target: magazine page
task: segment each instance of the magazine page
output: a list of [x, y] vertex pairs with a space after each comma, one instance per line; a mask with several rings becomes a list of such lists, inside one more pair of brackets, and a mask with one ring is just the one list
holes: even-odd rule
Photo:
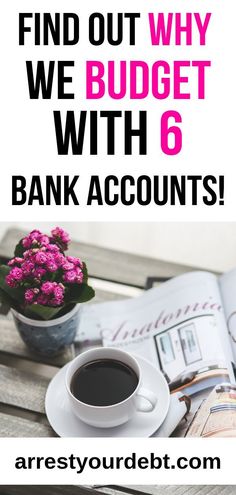
[[191, 437], [236, 437], [236, 389], [235, 385], [222, 383], [215, 387], [208, 397], [206, 401], [203, 401], [190, 426], [186, 436]]
[[234, 358], [234, 364], [236, 361], [236, 269], [222, 275], [219, 280], [219, 284], [221, 292], [226, 320], [229, 340], [231, 345]]
[[226, 338], [227, 332], [219, 287], [215, 276], [206, 272], [194, 272], [180, 276], [165, 283], [160, 287], [149, 290], [141, 296], [134, 299], [111, 303], [87, 306], [82, 312], [77, 339], [82, 344], [86, 338], [88, 344], [95, 345], [101, 338], [104, 346], [116, 346], [142, 356], [155, 364], [163, 373], [169, 383], [171, 391], [185, 390], [190, 395], [206, 388], [212, 387], [222, 380], [234, 379], [231, 365], [232, 354], [230, 346]]

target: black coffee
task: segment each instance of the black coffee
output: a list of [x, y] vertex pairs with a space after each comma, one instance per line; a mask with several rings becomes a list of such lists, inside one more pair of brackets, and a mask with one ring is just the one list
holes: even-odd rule
[[109, 406], [121, 402], [130, 396], [136, 388], [138, 384], [138, 378], [135, 372], [127, 365], [117, 360], [107, 359], [99, 359], [87, 363], [76, 371], [72, 378], [71, 385], [71, 392], [80, 401], [87, 404], [97, 406]]

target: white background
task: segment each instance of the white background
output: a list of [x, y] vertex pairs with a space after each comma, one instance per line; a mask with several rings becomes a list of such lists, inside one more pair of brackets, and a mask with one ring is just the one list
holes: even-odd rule
[[[1, 65], [0, 94], [1, 102], [1, 134], [0, 221], [27, 222], [51, 221], [56, 223], [66, 221], [94, 222], [135, 221], [202, 221], [235, 220], [236, 197], [235, 192], [235, 112], [236, 108], [235, 87], [235, 17], [236, 9], [234, 0], [191, 0], [135, 1], [120, 0], [112, 3], [104, 0], [83, 2], [55, 0], [13, 0], [2, 3], [0, 21]], [[142, 59], [148, 61], [159, 59], [212, 59], [212, 68], [207, 73], [206, 100], [181, 102], [144, 100], [137, 103], [126, 101], [117, 103], [109, 99], [87, 104], [81, 95], [74, 101], [57, 101], [55, 92], [52, 101], [29, 101], [25, 65], [25, 60], [52, 60], [75, 59], [80, 67], [87, 58], [110, 58], [123, 59], [124, 55], [128, 59]], [[214, 175], [225, 174], [225, 207], [130, 207], [92, 207], [11, 207], [11, 176], [20, 174], [29, 178], [34, 174], [40, 174], [43, 180], [46, 174], [82, 175], [85, 196], [90, 174], [97, 174], [101, 176], [130, 174], [137, 176], [143, 174], [154, 175], [163, 174]], [[100, 48], [90, 48], [86, 40], [74, 47], [51, 47], [18, 46], [18, 12], [69, 11], [79, 13], [83, 19], [81, 25], [85, 34], [87, 14], [99, 10], [104, 12], [140, 11], [143, 19], [147, 11], [213, 12], [213, 16], [208, 30], [206, 47], [198, 47], [195, 39], [194, 47], [151, 47], [148, 41], [148, 29], [138, 35], [136, 47], [131, 49], [125, 44], [118, 49], [105, 45]], [[88, 154], [82, 157], [57, 157], [52, 113], [54, 109], [73, 109], [107, 108], [146, 109], [156, 122], [163, 111], [170, 109], [180, 110], [183, 118], [184, 149], [178, 157], [165, 157], [159, 149], [151, 148], [148, 157], [124, 157], [120, 149], [116, 157], [107, 157], [103, 151], [98, 158], [91, 158]], [[233, 225], [202, 228], [200, 223], [195, 228], [174, 224], [159, 226], [125, 227], [120, 224], [115, 231], [109, 222], [108, 227], [91, 224], [91, 230], [86, 224], [77, 235], [73, 229], [73, 237], [159, 257], [221, 270], [234, 266], [235, 232]], [[63, 455], [80, 450], [81, 454], [101, 455], [101, 444], [105, 453], [128, 455], [131, 440], [105, 442], [90, 440], [43, 440], [0, 439], [1, 484], [22, 483], [91, 484], [91, 472], [79, 479], [74, 473], [43, 472], [16, 472], [13, 467], [14, 458], [18, 455]], [[93, 483], [136, 483], [160, 484], [235, 483], [234, 439], [211, 441], [203, 444], [202, 440], [172, 439], [158, 441], [157, 448], [166, 452], [167, 448], [175, 455], [221, 454], [225, 459], [222, 471], [217, 473], [181, 472], [164, 472], [127, 471], [121, 474], [93, 472]], [[132, 449], [143, 455], [150, 450], [151, 440], [132, 440]], [[156, 144], [155, 134], [150, 134], [150, 142]]]
[[[111, 3], [105, 0], [84, 2], [79, 5], [75, 0], [64, 2], [60, 0], [40, 1], [21, 0], [3, 3], [0, 21], [0, 32], [2, 52], [1, 105], [1, 119], [2, 127], [0, 205], [3, 220], [31, 220], [35, 219], [96, 221], [105, 220], [143, 221], [158, 220], [235, 220], [235, 113], [236, 107], [234, 50], [236, 38], [235, 23], [236, 8], [233, 0], [215, 1], [178, 0], [161, 2], [147, 1], [128, 2], [123, 0]], [[212, 67], [206, 71], [206, 100], [200, 101], [195, 98], [189, 101], [155, 100], [151, 97], [137, 102], [127, 100], [115, 101], [108, 98], [86, 102], [84, 96], [83, 65], [86, 59], [110, 59], [123, 60], [125, 55], [126, 60], [137, 59], [151, 62], [160, 59], [212, 60]], [[153, 130], [149, 133], [150, 146], [148, 156], [123, 157], [122, 149], [117, 145], [117, 157], [107, 157], [104, 151], [97, 157], [90, 157], [88, 153], [82, 156], [57, 156], [52, 110], [58, 109], [92, 109], [144, 109], [148, 111], [149, 121], [153, 123]], [[109, 174], [119, 175], [130, 174], [137, 176], [144, 174], [153, 175], [171, 174], [206, 175], [225, 175], [225, 206], [165, 207], [150, 206], [146, 207], [95, 207], [83, 207], [87, 194], [90, 174], [99, 174], [101, 178]], [[73, 207], [11, 206], [11, 176], [19, 174], [28, 177], [40, 173], [43, 181], [46, 174], [81, 175], [81, 207]], [[29, 35], [26, 46], [18, 47], [18, 12], [49, 11], [54, 12], [77, 12], [81, 19], [81, 43], [72, 47], [43, 46], [34, 47], [32, 43], [33, 38]], [[168, 12], [213, 12], [207, 34], [207, 46], [198, 47], [198, 33], [194, 29], [193, 47], [151, 47], [146, 13], [159, 11]], [[55, 90], [52, 100], [29, 100], [25, 64], [25, 60], [75, 60], [78, 73], [74, 83], [77, 96], [75, 100], [57, 101]], [[106, 43], [100, 47], [91, 47], [87, 40], [87, 16], [96, 10], [117, 12], [130, 11], [141, 12], [141, 19], [137, 24], [137, 45], [129, 48], [126, 37], [123, 44], [118, 47], [111, 47]], [[162, 112], [171, 109], [179, 110], [183, 118], [183, 151], [175, 157], [162, 155], [158, 143], [158, 122]], [[193, 94], [195, 81], [190, 77]], [[119, 131], [119, 139], [123, 132], [122, 125]], [[103, 128], [101, 142], [104, 136]]]
[[[187, 485], [210, 484], [216, 484], [230, 485], [235, 483], [235, 459], [233, 454], [235, 447], [235, 439], [213, 439], [209, 440], [199, 439], [133, 439], [124, 438], [115, 440], [107, 438], [103, 439], [75, 439], [23, 439], [1, 439], [0, 461], [1, 469], [0, 485], [9, 484], [9, 480], [14, 480], [14, 484], [53, 484], [57, 485], [72, 484], [76, 485], [131, 484], [156, 484], [166, 485], [173, 484]], [[221, 470], [194, 470], [189, 468], [182, 470], [173, 469], [169, 470], [155, 469], [150, 470], [144, 469], [128, 469], [122, 468], [118, 470], [100, 469], [85, 469], [83, 473], [77, 474], [75, 469], [46, 469], [18, 470], [14, 468], [16, 457], [29, 457], [38, 456], [55, 458], [73, 455], [83, 458], [87, 456], [92, 457], [129, 456], [135, 451], [138, 457], [150, 457], [151, 452], [160, 457], [168, 454], [174, 464], [179, 456], [183, 456], [187, 458], [209, 456], [221, 458]]]

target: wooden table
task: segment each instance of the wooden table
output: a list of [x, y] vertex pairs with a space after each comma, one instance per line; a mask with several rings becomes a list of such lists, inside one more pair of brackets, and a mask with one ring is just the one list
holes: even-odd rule
[[236, 495], [236, 486], [168, 486], [162, 486], [158, 485], [150, 486], [129, 486], [125, 487], [112, 485], [111, 486], [101, 487], [99, 488], [79, 486], [6, 486], [0, 486], [0, 494], [3, 495]]
[[[49, 424], [45, 415], [44, 403], [45, 395], [49, 381], [57, 373], [58, 369], [70, 360], [76, 354], [73, 346], [62, 355], [52, 359], [42, 359], [28, 350], [20, 338], [16, 330], [12, 319], [9, 314], [0, 314], [0, 437], [51, 437], [56, 436]], [[78, 255], [87, 262], [90, 274], [96, 287], [96, 302], [120, 299], [145, 288], [148, 277], [170, 278], [184, 272], [192, 270], [192, 268], [144, 257], [118, 252], [92, 245], [73, 242], [70, 250], [70, 254]], [[236, 494], [236, 489], [232, 487], [217, 487], [136, 486], [107, 486], [103, 487], [85, 486], [80, 487], [34, 486], [0, 486], [0, 494], [7, 495], [110, 495], [140, 495], [144, 494], [153, 495], [215, 495], [219, 493], [226, 495]], [[15, 244], [25, 233], [12, 229], [7, 232], [0, 245], [0, 258], [1, 262], [12, 256]]]
[[[44, 403], [45, 395], [50, 379], [56, 374], [59, 368], [73, 358], [75, 351], [73, 346], [60, 356], [56, 358], [42, 358], [28, 350], [17, 333], [11, 316], [0, 314], [0, 437], [46, 437], [55, 435], [49, 424], [45, 415]], [[70, 254], [78, 255], [87, 262], [90, 274], [95, 285], [98, 284], [100, 288], [96, 288], [96, 302], [119, 299], [127, 296], [127, 292], [140, 291], [144, 289], [148, 276], [155, 276], [169, 278], [191, 269], [186, 267], [152, 259], [114, 251], [91, 245], [72, 242]], [[14, 248], [17, 242], [25, 233], [12, 229], [7, 232], [0, 245], [0, 260], [5, 261], [12, 256]]]

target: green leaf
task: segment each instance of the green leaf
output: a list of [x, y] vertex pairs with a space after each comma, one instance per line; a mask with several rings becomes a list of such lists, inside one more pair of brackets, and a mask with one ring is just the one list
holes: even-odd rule
[[82, 289], [78, 300], [70, 301], [72, 302], [76, 302], [81, 303], [86, 302], [90, 300], [95, 296], [95, 293], [94, 289], [90, 286], [86, 284], [82, 284], [81, 289]]
[[2, 286], [5, 281], [6, 274], [7, 275], [8, 275], [11, 269], [9, 266], [5, 265], [0, 265], [0, 286]]
[[57, 314], [62, 310], [62, 306], [55, 307], [51, 307], [38, 304], [35, 304], [31, 305], [26, 305], [24, 309], [24, 315], [32, 319], [43, 320], [50, 320], [56, 317]]
[[15, 248], [14, 255], [16, 257], [23, 257], [23, 252], [24, 254], [25, 249], [22, 244], [22, 240], [24, 239], [21, 239], [18, 244], [17, 244]]
[[81, 303], [86, 302], [90, 300], [94, 297], [95, 293], [92, 287], [91, 287], [86, 284], [80, 284], [82, 285], [76, 284], [68, 284], [67, 287], [68, 290], [66, 294], [65, 301], [67, 303]]
[[1, 290], [5, 293], [19, 305], [24, 303], [24, 288], [12, 288], [5, 282], [5, 278], [9, 273], [11, 269], [10, 267], [5, 265], [1, 265], [0, 268], [0, 286]]
[[0, 300], [3, 306], [7, 307], [8, 311], [7, 312], [12, 308], [18, 311], [20, 310], [19, 306], [15, 300], [13, 299], [5, 292], [0, 288]]
[[83, 276], [83, 283], [86, 284], [87, 284], [88, 280], [88, 272], [86, 263], [83, 262], [83, 270], [82, 268]]

